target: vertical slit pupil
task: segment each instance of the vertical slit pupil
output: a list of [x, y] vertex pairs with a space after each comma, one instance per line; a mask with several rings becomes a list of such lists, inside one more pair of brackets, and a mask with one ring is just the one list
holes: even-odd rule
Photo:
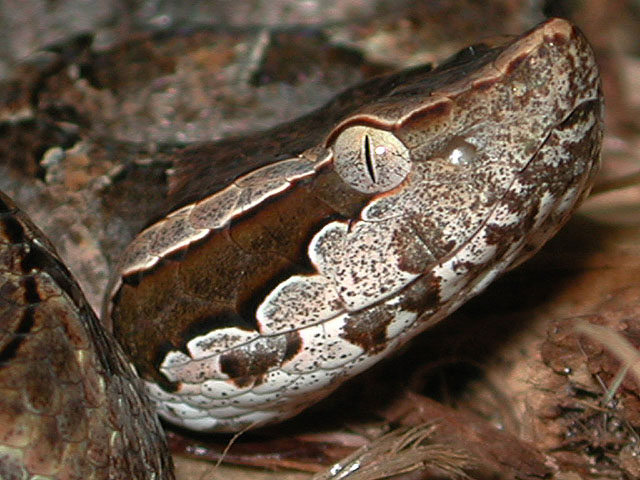
[[369, 136], [365, 134], [364, 141], [364, 151], [365, 163], [367, 170], [367, 172], [373, 183], [377, 183], [377, 179], [374, 162], [372, 154], [372, 149], [371, 140]]

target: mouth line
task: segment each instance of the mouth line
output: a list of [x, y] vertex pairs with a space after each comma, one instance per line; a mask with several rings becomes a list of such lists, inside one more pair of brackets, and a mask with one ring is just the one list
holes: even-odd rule
[[[551, 135], [561, 127], [572, 115], [586, 104], [599, 101], [597, 97], [589, 97], [576, 102], [574, 106], [561, 120], [556, 122], [550, 127], [524, 167], [514, 172], [513, 178], [502, 194], [494, 203], [477, 229], [457, 248], [438, 260], [431, 268], [424, 272], [416, 274], [416, 277], [400, 288], [356, 310], [344, 310], [329, 317], [297, 329], [292, 329], [267, 335], [261, 334], [256, 338], [233, 347], [233, 349], [245, 346], [260, 338], [274, 337], [315, 327], [336, 319], [346, 314], [355, 315], [369, 309], [383, 304], [400, 295], [435, 268], [443, 265], [459, 254], [470, 242], [485, 230], [493, 215], [500, 206], [504, 204], [505, 198], [512, 189], [514, 184], [522, 174], [532, 165], [541, 149], [546, 145]], [[471, 284], [475, 284], [477, 280], [482, 278], [482, 273], [488, 269], [486, 265], [464, 285], [461, 289], [467, 288]], [[459, 295], [455, 294], [433, 308], [440, 308], [455, 301]], [[429, 309], [422, 312], [416, 311], [416, 316], [421, 316], [429, 311]], [[487, 265], [493, 265], [500, 260], [492, 261]], [[225, 354], [226, 350], [211, 356]], [[447, 311], [446, 315], [452, 312]]]

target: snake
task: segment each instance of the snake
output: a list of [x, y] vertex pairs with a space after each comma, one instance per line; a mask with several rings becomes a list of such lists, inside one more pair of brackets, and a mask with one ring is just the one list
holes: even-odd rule
[[100, 321], [49, 241], [7, 195], [0, 196], [0, 478], [173, 478], [173, 469], [157, 414], [171, 424], [202, 432], [234, 432], [282, 421], [301, 412], [444, 318], [487, 287], [497, 276], [527, 260], [560, 229], [590, 190], [598, 170], [603, 129], [603, 104], [598, 67], [584, 34], [566, 20], [550, 19], [521, 35], [466, 48], [435, 68], [417, 67], [372, 78], [340, 94], [321, 108], [296, 120], [248, 136], [185, 146], [176, 154], [168, 213], [145, 229], [127, 246], [109, 283]]

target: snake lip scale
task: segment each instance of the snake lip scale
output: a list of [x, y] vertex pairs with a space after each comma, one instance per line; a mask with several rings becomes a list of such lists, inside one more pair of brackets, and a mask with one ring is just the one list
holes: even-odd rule
[[[104, 330], [49, 242], [7, 196], [0, 197], [0, 257], [3, 261], [0, 314], [0, 412], [14, 412], [10, 426], [0, 428], [0, 474], [64, 476], [61, 472], [89, 472], [81, 478], [172, 478], [172, 468], [154, 408], [167, 421], [193, 430], [230, 432], [284, 420], [313, 404], [455, 310], [507, 270], [531, 257], [564, 223], [589, 192], [599, 165], [603, 123], [600, 79], [591, 48], [581, 33], [565, 20], [551, 19], [518, 37], [496, 44], [469, 47], [433, 70], [417, 68], [371, 79], [342, 93], [319, 110], [276, 128], [241, 138], [189, 146], [176, 153], [170, 212], [140, 233], [124, 253], [110, 283], [103, 313]], [[60, 438], [55, 448], [43, 439]]]

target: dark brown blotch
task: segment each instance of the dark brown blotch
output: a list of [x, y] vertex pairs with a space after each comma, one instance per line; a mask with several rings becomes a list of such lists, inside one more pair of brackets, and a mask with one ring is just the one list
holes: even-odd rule
[[375, 354], [381, 352], [386, 347], [387, 341], [387, 327], [393, 319], [392, 314], [380, 307], [375, 308], [359, 313], [351, 315], [346, 321], [340, 336], [351, 343], [359, 346], [365, 350], [368, 354]]
[[299, 332], [297, 331], [286, 332], [285, 338], [286, 342], [286, 348], [284, 354], [283, 363], [289, 361], [299, 353], [302, 349], [302, 340]]
[[241, 349], [236, 349], [220, 356], [220, 367], [222, 372], [230, 377], [238, 387], [245, 387], [248, 383], [245, 379], [251, 369], [251, 356], [245, 351]]
[[514, 73], [530, 56], [530, 54], [524, 51], [523, 53], [515, 57], [511, 60], [506, 68], [505, 74], [510, 75]]
[[21, 346], [34, 325], [34, 312], [33, 307], [28, 307], [23, 310], [22, 316], [15, 332], [13, 332], [12, 337], [0, 351], [0, 366], [7, 364], [14, 358], [15, 358]]
[[545, 35], [544, 38], [545, 42], [552, 43], [557, 46], [562, 46], [566, 44], [570, 39], [574, 40], [578, 37], [576, 29], [572, 25], [571, 29], [571, 33], [569, 37], [559, 32], [556, 32], [552, 35]]
[[235, 385], [241, 388], [253, 385], [256, 386], [264, 382], [265, 376], [270, 369], [281, 365], [282, 361], [282, 355], [280, 349], [275, 345], [271, 345], [268, 341], [263, 344], [261, 342], [249, 351], [245, 348], [238, 348], [225, 353], [220, 356], [220, 368], [222, 372], [228, 376]]
[[402, 305], [403, 309], [421, 314], [428, 311], [435, 311], [442, 303], [440, 297], [441, 283], [441, 279], [430, 272], [421, 276], [410, 285], [402, 291], [403, 299]]
[[41, 300], [40, 294], [38, 290], [38, 283], [35, 277], [30, 276], [25, 279], [23, 284], [24, 290], [24, 300], [26, 304], [38, 304]]

